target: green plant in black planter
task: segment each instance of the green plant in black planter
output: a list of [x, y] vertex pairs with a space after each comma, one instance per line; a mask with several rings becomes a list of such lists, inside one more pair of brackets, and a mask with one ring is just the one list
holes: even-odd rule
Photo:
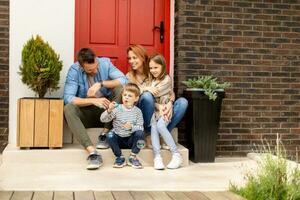
[[35, 38], [33, 37], [29, 40], [25, 44], [22, 51], [22, 63], [20, 66], [20, 71], [18, 72], [22, 78], [22, 82], [27, 85], [36, 93], [38, 94], [39, 98], [43, 98], [48, 90], [53, 91], [59, 89], [58, 85], [60, 77], [60, 72], [62, 69], [62, 62], [59, 57], [47, 42], [44, 42], [42, 38], [38, 34]]
[[217, 82], [217, 78], [213, 78], [212, 76], [203, 76], [196, 78], [187, 80], [182, 82], [187, 86], [183, 93], [184, 97], [188, 100], [188, 105], [187, 114], [188, 118], [186, 121], [186, 131], [187, 146], [189, 150], [189, 155], [191, 160], [195, 162], [214, 162], [215, 158], [216, 143], [218, 132], [220, 117], [221, 110], [222, 100], [225, 96], [224, 89], [230, 86], [229, 82], [221, 84]]
[[216, 91], [223, 91], [227, 88], [230, 87], [230, 83], [224, 82], [226, 83], [221, 84], [217, 82], [217, 78], [215, 78], [212, 76], [200, 76], [197, 78], [189, 79], [186, 81], [182, 81], [187, 87], [188, 88], [192, 90], [204, 90], [205, 95], [207, 95], [208, 96], [210, 100], [214, 100], [215, 101], [217, 97], [217, 95]]

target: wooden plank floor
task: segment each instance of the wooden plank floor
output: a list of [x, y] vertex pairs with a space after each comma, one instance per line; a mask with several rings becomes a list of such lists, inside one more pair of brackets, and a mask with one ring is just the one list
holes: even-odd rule
[[47, 191], [43, 192], [41, 191], [37, 192], [19, 191], [10, 192], [8, 191], [0, 191], [0, 200], [246, 200], [241, 197], [230, 192], [159, 192], [155, 191], [151, 192], [145, 191], [132, 191], [128, 192], [124, 191], [103, 192], [93, 191], [78, 191], [72, 192], [68, 191], [64, 192], [63, 191], [55, 192]]

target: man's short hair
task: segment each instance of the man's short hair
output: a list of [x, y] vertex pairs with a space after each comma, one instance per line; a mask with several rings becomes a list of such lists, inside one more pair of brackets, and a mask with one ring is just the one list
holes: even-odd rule
[[81, 48], [77, 54], [76, 57], [77, 60], [81, 66], [82, 68], [84, 63], [93, 64], [95, 61], [96, 56], [94, 52], [89, 48]]
[[132, 83], [126, 83], [128, 84], [124, 85], [123, 89], [123, 93], [125, 91], [127, 91], [134, 93], [137, 97], [140, 95], [140, 90], [138, 86], [136, 84]]

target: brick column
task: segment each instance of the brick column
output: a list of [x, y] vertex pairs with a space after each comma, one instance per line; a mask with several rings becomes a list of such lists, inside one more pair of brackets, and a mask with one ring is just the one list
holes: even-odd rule
[[8, 139], [8, 127], [9, 93], [8, 89], [9, 85], [9, 0], [1, 0], [0, 3], [0, 151], [1, 153], [3, 149], [7, 143]]

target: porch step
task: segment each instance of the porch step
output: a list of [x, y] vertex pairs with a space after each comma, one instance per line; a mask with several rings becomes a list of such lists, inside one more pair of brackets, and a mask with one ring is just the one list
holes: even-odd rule
[[[2, 159], [4, 164], [86, 164], [87, 153], [80, 144], [64, 144], [64, 147], [61, 149], [20, 149], [13, 144], [9, 144], [4, 150]], [[138, 156], [143, 166], [153, 166], [153, 154], [152, 149], [146, 148], [141, 150]], [[104, 163], [104, 165], [109, 166], [113, 164], [115, 157], [113, 154], [111, 149], [107, 149], [103, 150], [97, 150], [101, 153]], [[181, 154], [183, 158], [183, 166], [188, 166], [188, 149], [179, 144], [178, 145], [178, 149]], [[171, 153], [167, 150], [162, 150], [162, 155], [163, 159], [166, 164], [170, 161], [171, 157]], [[130, 153], [130, 149], [122, 149], [124, 156], [128, 157]]]
[[[65, 122], [64, 124], [64, 139], [63, 137], [64, 144], [78, 144], [78, 142], [75, 137], [74, 138], [72, 133], [66, 124]], [[88, 134], [93, 144], [96, 144], [98, 139], [99, 134], [102, 132], [102, 128], [88, 128], [87, 130], [87, 134]], [[178, 144], [178, 129], [176, 128], [174, 128], [171, 133], [173, 138], [176, 144], [177, 142]]]

